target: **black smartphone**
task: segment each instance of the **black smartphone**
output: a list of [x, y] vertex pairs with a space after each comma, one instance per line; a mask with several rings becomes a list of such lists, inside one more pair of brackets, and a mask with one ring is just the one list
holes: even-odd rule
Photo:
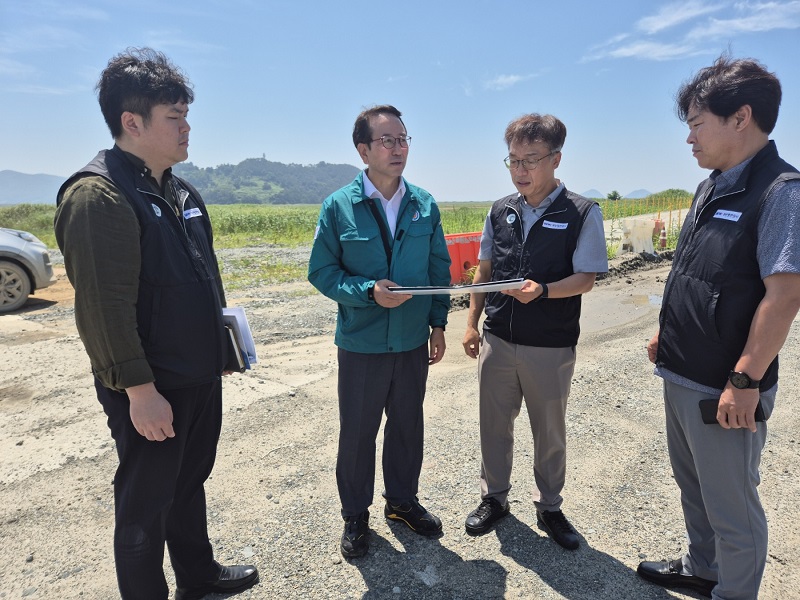
[[[698, 403], [700, 410], [702, 419], [704, 424], [719, 424], [716, 417], [718, 409], [719, 398], [701, 399]], [[756, 422], [762, 422], [766, 420], [761, 402], [759, 399], [755, 413], [755, 418]]]

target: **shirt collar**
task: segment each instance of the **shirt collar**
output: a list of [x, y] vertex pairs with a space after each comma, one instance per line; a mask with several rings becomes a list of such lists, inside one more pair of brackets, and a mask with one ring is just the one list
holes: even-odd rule
[[550, 206], [566, 187], [563, 183], [559, 183], [555, 190], [542, 200], [542, 201], [536, 208], [526, 202], [521, 193], [517, 195], [522, 203], [533, 211], [542, 212]]
[[390, 202], [395, 199], [404, 197], [406, 190], [405, 182], [403, 177], [400, 177], [400, 182], [397, 190], [391, 199], [386, 199], [370, 180], [365, 169], [363, 172], [363, 183], [364, 193], [367, 197], [374, 198], [378, 198]]
[[715, 196], [725, 192], [735, 184], [753, 157], [750, 157], [737, 165], [725, 171], [714, 171], [709, 177], [714, 180], [715, 186], [714, 196]]
[[141, 158], [116, 146], [141, 176], [146, 179], [151, 186], [160, 193], [166, 188], [166, 184], [171, 178], [172, 171], [171, 167], [165, 170], [162, 179], [162, 189], [159, 189], [158, 184], [152, 175], [152, 171]]

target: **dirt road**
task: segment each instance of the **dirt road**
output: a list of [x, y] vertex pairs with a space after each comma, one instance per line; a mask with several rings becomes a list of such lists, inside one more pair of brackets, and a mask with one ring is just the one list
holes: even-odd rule
[[[524, 414], [520, 415], [511, 498], [513, 514], [487, 535], [475, 538], [464, 534], [463, 520], [479, 501], [477, 479], [479, 464], [476, 364], [461, 349], [465, 311], [451, 312], [445, 359], [431, 370], [426, 407], [426, 459], [422, 473], [420, 501], [443, 519], [445, 532], [439, 540], [423, 539], [382, 519], [379, 470], [371, 522], [373, 533], [369, 555], [360, 561], [344, 562], [337, 553], [341, 526], [334, 474], [338, 422], [335, 349], [332, 340], [336, 306], [302, 282], [230, 294], [229, 303], [245, 307], [255, 331], [260, 363], [253, 371], [226, 379], [224, 424], [216, 468], [207, 486], [210, 532], [220, 561], [254, 563], [260, 567], [263, 582], [241, 598], [482, 598], [656, 599], [683, 597], [640, 581], [633, 572], [640, 559], [676, 558], [685, 547], [677, 487], [673, 483], [666, 453], [660, 383], [646, 359], [644, 345], [654, 329], [667, 266], [627, 272], [600, 282], [585, 298], [583, 328], [568, 415], [569, 459], [564, 509], [583, 538], [580, 551], [567, 553], [539, 532], [531, 499], [533, 450]], [[112, 553], [114, 447], [93, 390], [88, 362], [74, 327], [71, 290], [61, 271], [59, 284], [42, 291], [22, 312], [0, 316], [3, 368], [0, 397], [0, 598], [102, 599], [117, 598]], [[796, 409], [800, 337], [795, 327], [782, 354], [782, 384], [762, 464], [762, 497], [770, 522], [770, 551], [761, 599], [800, 599], [800, 477], [800, 418]]]

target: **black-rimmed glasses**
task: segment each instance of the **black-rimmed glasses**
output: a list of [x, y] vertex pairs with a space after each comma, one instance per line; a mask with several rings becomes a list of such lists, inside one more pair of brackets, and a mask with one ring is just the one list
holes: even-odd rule
[[411, 137], [407, 136], [394, 137], [394, 136], [385, 135], [375, 139], [369, 141], [372, 142], [380, 141], [385, 149], [393, 149], [397, 143], [402, 148], [408, 148]]
[[540, 162], [558, 152], [558, 151], [553, 151], [543, 157], [531, 159], [512, 159], [509, 157], [505, 157], [504, 162], [505, 166], [510, 170], [516, 169], [521, 166], [525, 170], [534, 170]]

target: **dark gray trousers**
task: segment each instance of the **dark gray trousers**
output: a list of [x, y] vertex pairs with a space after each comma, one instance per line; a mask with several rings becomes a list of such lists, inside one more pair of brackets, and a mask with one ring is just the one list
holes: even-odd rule
[[408, 352], [371, 354], [356, 353], [339, 348], [338, 353], [338, 381], [340, 428], [336, 475], [343, 516], [355, 516], [368, 509], [373, 499], [375, 475], [376, 440], [384, 411], [386, 415], [383, 450], [384, 498], [396, 504], [416, 498], [423, 456], [424, 429], [423, 406], [428, 369], [428, 348], [425, 344]]

